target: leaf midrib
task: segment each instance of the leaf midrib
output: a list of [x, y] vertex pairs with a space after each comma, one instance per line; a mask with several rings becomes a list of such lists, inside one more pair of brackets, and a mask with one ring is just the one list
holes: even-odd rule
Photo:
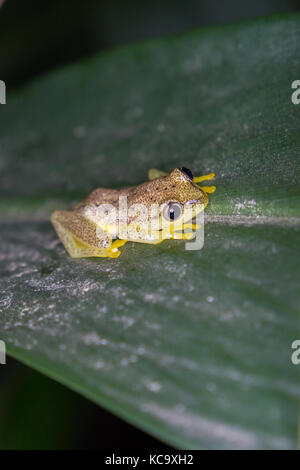
[[[300, 217], [281, 217], [257, 215], [241, 215], [237, 214], [229, 215], [205, 215], [205, 223], [212, 223], [226, 225], [241, 225], [246, 226], [261, 225], [265, 224], [278, 226], [291, 227], [291, 228], [300, 226]], [[32, 214], [28, 215], [14, 214], [0, 216], [0, 223], [21, 223], [28, 222], [26, 223], [49, 222], [50, 220], [50, 214], [45, 214], [37, 213], [36, 215]]]

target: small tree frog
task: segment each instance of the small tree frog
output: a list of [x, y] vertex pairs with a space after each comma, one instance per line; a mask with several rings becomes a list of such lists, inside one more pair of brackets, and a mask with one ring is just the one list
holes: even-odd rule
[[154, 169], [149, 170], [149, 181], [139, 185], [118, 190], [100, 188], [96, 189], [86, 198], [71, 210], [56, 210], [51, 216], [51, 220], [58, 235], [71, 257], [79, 258], [84, 257], [106, 257], [117, 258], [120, 254], [119, 248], [129, 241], [157, 244], [166, 239], [190, 239], [194, 236], [193, 232], [189, 232], [184, 229], [198, 229], [197, 225], [191, 220], [204, 209], [208, 203], [208, 194], [214, 192], [216, 186], [197, 186], [201, 181], [214, 179], [214, 173], [195, 178], [189, 168], [181, 167], [167, 173]]

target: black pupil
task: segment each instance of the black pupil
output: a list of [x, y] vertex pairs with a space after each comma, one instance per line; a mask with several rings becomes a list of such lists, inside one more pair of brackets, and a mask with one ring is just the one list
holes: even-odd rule
[[179, 206], [177, 205], [171, 205], [169, 208], [169, 216], [170, 220], [174, 220], [178, 218], [179, 217], [181, 212]]
[[180, 169], [192, 182], [193, 178], [193, 174], [191, 170], [185, 167], [183, 167]]

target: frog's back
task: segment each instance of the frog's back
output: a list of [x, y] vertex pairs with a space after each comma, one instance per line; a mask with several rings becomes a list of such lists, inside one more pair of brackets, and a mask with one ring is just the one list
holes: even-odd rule
[[111, 204], [117, 207], [120, 196], [129, 196], [136, 187], [127, 187], [122, 189], [116, 189], [98, 188], [94, 190], [91, 194], [75, 206], [74, 209], [79, 209], [91, 204], [97, 206], [101, 204]]

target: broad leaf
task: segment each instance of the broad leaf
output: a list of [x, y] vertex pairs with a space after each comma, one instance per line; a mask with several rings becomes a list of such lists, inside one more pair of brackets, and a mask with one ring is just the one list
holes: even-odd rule
[[[300, 108], [291, 102], [291, 83], [299, 77], [300, 16], [287, 17], [203, 30], [189, 35], [122, 48], [66, 68], [40, 80], [7, 99], [8, 104], [0, 107], [1, 285], [0, 339], [5, 340], [10, 354], [59, 381], [168, 443], [184, 448], [296, 448], [298, 402], [300, 391], [299, 368], [291, 362], [292, 341], [300, 338], [299, 323], [300, 132]], [[179, 165], [190, 167], [198, 174], [215, 170], [217, 191], [211, 197], [206, 212], [204, 249], [197, 251], [187, 251], [182, 241], [166, 241], [156, 246], [127, 243], [118, 259], [70, 259], [49, 223], [50, 210], [70, 206], [98, 186], [115, 187], [137, 184], [145, 180], [149, 168], [157, 167], [167, 171]]]

